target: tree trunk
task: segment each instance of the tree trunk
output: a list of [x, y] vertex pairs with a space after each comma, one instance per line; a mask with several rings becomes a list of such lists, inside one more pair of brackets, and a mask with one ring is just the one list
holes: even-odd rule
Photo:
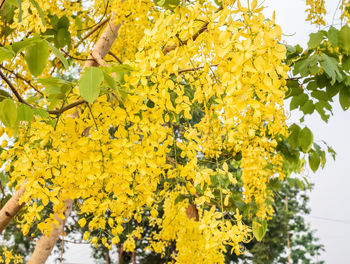
[[136, 264], [136, 248], [135, 251], [132, 252], [132, 257], [131, 255], [132, 263], [132, 264]]
[[60, 235], [65, 232], [64, 231], [64, 227], [66, 222], [66, 220], [70, 214], [72, 209], [72, 200], [66, 200], [65, 203], [65, 208], [64, 213], [65, 219], [61, 219], [56, 216], [55, 217], [57, 221], [58, 219], [59, 225], [57, 226], [53, 224], [53, 228], [51, 232], [49, 237], [45, 236], [46, 235], [43, 236], [37, 241], [36, 246], [32, 255], [27, 263], [28, 264], [44, 264], [49, 256], [50, 256], [52, 250], [56, 244]]
[[119, 243], [117, 247], [118, 257], [118, 264], [123, 264], [123, 244], [121, 243], [120, 244]]
[[19, 202], [20, 198], [23, 194], [25, 191], [25, 183], [23, 183], [20, 188], [7, 202], [1, 209], [0, 212], [0, 234], [6, 227], [15, 215], [21, 210], [24, 205], [24, 203], [20, 204]]
[[106, 264], [110, 264], [111, 263], [110, 254], [109, 256], [109, 251], [107, 248], [106, 251], [105, 256]]

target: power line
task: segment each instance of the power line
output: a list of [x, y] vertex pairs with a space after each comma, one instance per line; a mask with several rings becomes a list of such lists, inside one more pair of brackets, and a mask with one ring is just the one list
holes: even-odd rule
[[337, 219], [322, 217], [318, 216], [308, 215], [313, 218], [318, 219], [329, 221], [338, 222], [343, 223], [350, 224], [350, 220], [345, 220]]

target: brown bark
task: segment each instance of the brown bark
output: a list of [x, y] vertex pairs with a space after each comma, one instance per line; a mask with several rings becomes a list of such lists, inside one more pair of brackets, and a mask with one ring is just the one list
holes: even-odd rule
[[113, 44], [118, 35], [118, 32], [120, 28], [121, 24], [120, 23], [116, 25], [114, 23], [115, 19], [115, 15], [116, 14], [112, 13], [111, 17], [104, 31], [101, 35], [99, 39], [96, 43], [93, 50], [90, 54], [84, 66], [85, 67], [89, 67], [102, 65], [103, 66], [105, 65], [104, 58], [107, 55]]
[[118, 264], [123, 264], [123, 244], [118, 244], [117, 248], [118, 256]]
[[132, 262], [132, 264], [136, 264], [136, 251], [133, 251], [132, 254], [131, 258]]
[[108, 248], [105, 254], [105, 256], [106, 264], [110, 264], [111, 263], [111, 259], [109, 253], [109, 251]]
[[59, 223], [58, 227], [57, 225], [52, 224], [53, 228], [51, 232], [50, 233], [49, 237], [45, 236], [43, 236], [37, 241], [36, 246], [32, 255], [27, 263], [28, 264], [44, 264], [49, 256], [50, 256], [52, 250], [56, 244], [58, 240], [60, 235], [64, 233], [64, 228], [66, 221], [67, 217], [70, 215], [72, 208], [72, 200], [66, 200], [65, 202], [65, 206], [64, 213], [65, 219], [60, 219], [59, 217], [55, 216], [56, 219]]
[[19, 202], [20, 198], [23, 194], [25, 191], [25, 186], [23, 183], [20, 188], [7, 202], [1, 209], [0, 212], [0, 234], [6, 227], [15, 215], [21, 210], [24, 205], [24, 203], [20, 204]]

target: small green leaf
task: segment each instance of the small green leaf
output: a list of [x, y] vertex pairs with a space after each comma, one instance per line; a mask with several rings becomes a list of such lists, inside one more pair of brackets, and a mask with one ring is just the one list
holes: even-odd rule
[[58, 48], [62, 48], [70, 44], [70, 40], [71, 40], [70, 34], [68, 30], [64, 28], [59, 28], [59, 29], [56, 36], [55, 37], [55, 44]]
[[301, 128], [296, 124], [292, 124], [289, 128], [289, 129], [291, 132], [291, 133], [288, 138], [288, 141], [292, 148], [294, 149], [298, 147], [298, 144], [299, 134], [301, 130]]
[[350, 106], [350, 87], [348, 86], [343, 86], [340, 91], [339, 94], [339, 100], [340, 104], [344, 111], [346, 111]]
[[331, 84], [334, 84], [336, 80], [342, 81], [342, 76], [338, 68], [338, 61], [334, 58], [327, 55], [323, 53], [321, 56], [320, 64], [321, 66], [324, 70], [327, 75], [332, 79]]
[[304, 94], [304, 93], [301, 94], [293, 97], [290, 104], [290, 110], [296, 109], [300, 106], [304, 105], [308, 99], [308, 95]]
[[59, 20], [57, 24], [57, 28], [60, 29], [58, 28], [63, 28], [67, 30], [68, 30], [70, 22], [69, 24], [69, 20], [67, 16], [62, 16]]
[[301, 112], [302, 110], [304, 114], [312, 114], [314, 112], [315, 108], [314, 103], [313, 105], [313, 101], [309, 100], [300, 108]]
[[34, 43], [33, 38], [28, 38], [30, 39], [25, 39], [21, 41], [17, 42], [14, 42], [11, 46], [14, 52], [17, 54]]
[[20, 104], [18, 108], [18, 120], [21, 121], [28, 121], [28, 122], [32, 121], [34, 113], [32, 108], [27, 105], [24, 104]]
[[10, 128], [16, 128], [17, 120], [17, 109], [16, 105], [13, 100], [9, 99], [4, 99], [0, 104], [0, 118], [4, 125]]
[[7, 98], [11, 98], [11, 96], [7, 91], [0, 89], [0, 102]]
[[88, 67], [90, 68], [86, 68], [80, 79], [79, 84], [79, 90], [80, 94], [85, 100], [91, 104], [98, 98], [100, 91], [100, 86], [104, 78], [103, 72], [101, 69], [94, 67]]
[[18, 22], [22, 22], [22, 1], [21, 0], [17, 0], [18, 8], [19, 6], [18, 18]]
[[316, 151], [312, 150], [309, 155], [309, 163], [310, 167], [314, 173], [315, 172], [316, 172], [319, 167], [320, 163], [321, 159], [320, 161], [320, 156], [318, 155]]
[[350, 71], [350, 56], [344, 55], [342, 59], [342, 65], [344, 70], [348, 72]]
[[33, 109], [34, 116], [35, 115], [42, 117], [44, 119], [48, 118], [49, 116], [49, 114], [46, 110], [42, 109]]
[[348, 56], [349, 54], [350, 56], [350, 27], [347, 25], [346, 25], [342, 27], [339, 33], [339, 40], [340, 48], [342, 48]]
[[265, 235], [266, 233], [267, 228], [267, 224], [266, 220], [265, 220], [260, 223], [256, 221], [253, 221], [252, 226], [254, 237], [258, 240], [256, 241], [261, 241]]
[[298, 142], [299, 146], [304, 153], [306, 153], [310, 150], [313, 143], [313, 135], [310, 129], [306, 127], [304, 127], [299, 134], [299, 138]]
[[313, 49], [317, 47], [321, 42], [324, 38], [324, 32], [320, 31], [316, 33], [312, 33], [311, 32], [310, 37], [308, 44], [309, 49]]
[[49, 48], [46, 42], [42, 40], [43, 41], [37, 41], [32, 44], [25, 49], [25, 55], [24, 57], [30, 71], [35, 77], [39, 76], [43, 71], [46, 66], [47, 60], [49, 56]]
[[9, 60], [13, 58], [15, 54], [11, 49], [4, 47], [0, 47], [0, 63], [1, 63], [5, 60]]
[[68, 62], [66, 59], [57, 48], [52, 45], [48, 42], [46, 41], [49, 46], [52, 50], [58, 59], [60, 59], [60, 61], [61, 61], [65, 68], [66, 69], [70, 68], [69, 67]]
[[339, 30], [338, 30], [332, 26], [331, 26], [328, 31], [327, 33], [328, 39], [331, 44], [333, 47], [334, 48], [338, 46], [339, 42]]
[[117, 90], [117, 85], [115, 81], [107, 72], [103, 71], [104, 76], [104, 80], [109, 87], [115, 91]]

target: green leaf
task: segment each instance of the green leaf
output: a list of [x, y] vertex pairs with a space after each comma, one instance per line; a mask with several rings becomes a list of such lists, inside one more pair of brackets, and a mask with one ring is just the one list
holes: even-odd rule
[[328, 39], [331, 44], [333, 47], [334, 48], [338, 46], [339, 42], [339, 29], [338, 31], [335, 27], [331, 26], [328, 31], [327, 33]]
[[79, 84], [79, 90], [80, 94], [85, 100], [91, 104], [98, 98], [100, 91], [100, 86], [104, 78], [103, 72], [101, 69], [94, 67], [88, 67], [90, 68], [86, 68], [80, 79]]
[[334, 84], [336, 80], [342, 81], [342, 76], [338, 68], [338, 62], [336, 59], [325, 54], [322, 54], [321, 57], [320, 64], [324, 70], [327, 75], [332, 79], [331, 84]]
[[316, 33], [312, 33], [311, 32], [310, 37], [308, 44], [309, 49], [313, 49], [317, 47], [321, 42], [324, 38], [324, 32], [320, 31]]
[[9, 99], [4, 99], [0, 104], [0, 118], [4, 125], [10, 128], [16, 128], [17, 120], [17, 109], [16, 105], [13, 100]]
[[328, 102], [324, 101], [320, 101], [316, 103], [315, 106], [316, 111], [319, 113], [323, 121], [324, 120], [327, 124], [329, 117], [329, 115], [327, 115], [324, 109], [325, 108], [330, 107], [327, 106], [327, 102], [329, 104]]
[[301, 112], [302, 110], [304, 114], [312, 114], [314, 112], [315, 108], [314, 103], [313, 105], [313, 101], [309, 100], [300, 108]]
[[133, 70], [132, 67], [126, 64], [122, 64], [124, 65], [117, 65], [112, 67], [111, 71], [116, 73], [116, 78], [115, 76], [116, 81], [120, 83], [124, 83], [124, 75], [127, 74], [131, 74], [129, 73]]
[[25, 39], [21, 41], [13, 43], [11, 46], [13, 50], [16, 54], [20, 52], [24, 49], [28, 47], [34, 43], [33, 38], [29, 38], [31, 39]]
[[42, 117], [44, 119], [48, 118], [49, 116], [49, 114], [46, 110], [42, 109], [33, 109], [34, 116], [35, 115]]
[[11, 49], [4, 47], [0, 47], [0, 63], [1, 63], [5, 60], [9, 60], [13, 58], [15, 54]]
[[30, 0], [30, 1], [35, 8], [36, 8], [38, 12], [43, 25], [46, 26], [45, 17], [43, 10], [41, 8], [38, 3], [34, 0]]
[[58, 86], [66, 84], [72, 84], [72, 83], [63, 79], [62, 79], [55, 77], [49, 77], [45, 78], [41, 78], [37, 79], [37, 82], [42, 84], [45, 85], [51, 85], [56, 86], [54, 85]]
[[261, 241], [265, 235], [267, 228], [267, 224], [266, 220], [265, 220], [260, 223], [256, 221], [253, 221], [252, 226], [254, 237], [258, 240], [256, 241]]
[[338, 94], [339, 91], [342, 86], [344, 86], [344, 83], [338, 83], [338, 82], [333, 85], [327, 85], [326, 88], [326, 93], [328, 98], [332, 98], [333, 97], [337, 94]]
[[66, 59], [59, 50], [48, 42], [46, 40], [46, 42], [52, 50], [58, 59], [61, 61], [65, 68], [66, 69], [68, 70], [69, 67], [68, 62]]
[[342, 27], [339, 33], [339, 40], [340, 48], [344, 50], [344, 52], [348, 55], [350, 55], [350, 27], [347, 25], [346, 25]]
[[67, 16], [62, 16], [59, 20], [57, 24], [57, 27], [58, 29], [63, 28], [67, 30], [68, 30], [69, 26], [69, 20]]
[[28, 122], [32, 121], [34, 113], [33, 109], [27, 105], [25, 104], [20, 104], [18, 108], [18, 120], [21, 121], [28, 121]]
[[292, 110], [298, 108], [300, 106], [304, 105], [308, 99], [308, 95], [307, 95], [303, 93], [301, 94], [293, 97], [290, 104], [290, 110]]
[[346, 111], [350, 106], [350, 87], [348, 86], [343, 86], [340, 91], [339, 94], [339, 100], [340, 104], [344, 111]]
[[289, 129], [291, 132], [291, 133], [288, 138], [288, 141], [291, 147], [294, 149], [298, 147], [298, 142], [299, 134], [301, 130], [301, 128], [296, 124], [292, 124], [289, 128]]
[[60, 28], [58, 31], [56, 36], [55, 37], [55, 44], [58, 48], [62, 48], [70, 44], [70, 40], [71, 40], [70, 34], [68, 30], [64, 28]]
[[49, 48], [46, 42], [42, 40], [43, 41], [38, 41], [29, 46], [25, 49], [25, 55], [24, 57], [30, 71], [35, 77], [39, 76], [43, 71], [46, 66], [47, 60], [49, 56]]
[[319, 55], [314, 55], [305, 59], [297, 61], [294, 66], [293, 72], [296, 76], [298, 73], [302, 76], [305, 77], [309, 75], [311, 72], [311, 74], [315, 74], [319, 72], [320, 69], [318, 65]]
[[22, 22], [22, 1], [21, 0], [17, 0], [18, 8], [19, 6], [18, 18], [18, 22]]
[[317, 99], [320, 100], [328, 101], [329, 99], [328, 95], [325, 91], [315, 90], [311, 92], [311, 95], [312, 97]]
[[312, 150], [309, 155], [309, 163], [310, 167], [314, 173], [315, 172], [316, 172], [319, 167], [320, 163], [321, 159], [320, 161], [320, 156], [318, 155], [316, 151]]
[[292, 96], [296, 96], [302, 93], [303, 91], [303, 90], [300, 86], [299, 82], [296, 80], [287, 80], [287, 84], [288, 90], [286, 93], [286, 98], [288, 98]]
[[104, 76], [104, 80], [108, 86], [112, 89], [116, 91], [117, 89], [118, 88], [116, 83], [114, 79], [109, 74], [104, 71], [103, 72]]
[[350, 71], [350, 56], [344, 55], [342, 59], [342, 65], [344, 70], [348, 72]]
[[11, 98], [11, 96], [7, 91], [0, 89], [0, 102], [7, 98]]
[[298, 142], [299, 146], [304, 153], [307, 153], [310, 149], [313, 143], [313, 135], [310, 129], [306, 127], [304, 127], [299, 134], [299, 137]]

